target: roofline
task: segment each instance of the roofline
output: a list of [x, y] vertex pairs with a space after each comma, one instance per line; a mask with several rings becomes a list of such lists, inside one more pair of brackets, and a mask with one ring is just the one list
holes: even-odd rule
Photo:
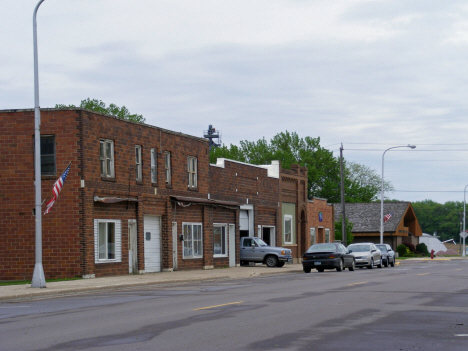
[[[180, 132], [177, 132], [159, 127], [151, 125], [144, 123], [136, 122], [120, 118], [112, 115], [106, 114], [83, 108], [78, 107], [76, 108], [40, 108], [40, 111], [82, 111], [91, 113], [105, 117], [114, 119], [128, 123], [147, 127], [155, 129], [165, 133], [174, 135], [181, 136], [196, 140], [200, 142], [209, 143], [209, 140], [207, 139], [191, 135]], [[5, 113], [28, 112], [34, 112], [34, 109], [9, 109], [7, 110], [0, 110], [0, 113]]]
[[247, 166], [260, 168], [268, 170], [267, 171], [267, 176], [271, 178], [274, 178], [279, 179], [280, 163], [280, 162], [276, 160], [272, 160], [270, 165], [256, 165], [243, 162], [229, 159], [225, 158], [218, 158], [216, 164], [210, 164], [210, 166], [222, 168], [225, 168], [225, 161], [236, 163]]

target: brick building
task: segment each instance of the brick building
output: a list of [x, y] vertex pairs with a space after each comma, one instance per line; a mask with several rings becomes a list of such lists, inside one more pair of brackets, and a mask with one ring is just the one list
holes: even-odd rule
[[321, 243], [334, 242], [335, 238], [335, 232], [334, 227], [335, 221], [334, 206], [328, 203], [326, 199], [318, 198], [313, 198], [308, 202], [309, 238], [308, 245], [312, 245], [316, 243]]
[[[87, 277], [181, 269], [212, 268], [218, 266], [236, 265], [236, 251], [229, 251], [229, 244], [238, 237], [239, 204], [228, 201], [209, 200], [209, 165], [207, 140], [147, 125], [135, 123], [81, 109], [41, 109], [41, 142], [42, 200], [48, 200], [51, 196], [52, 186], [68, 164], [72, 163], [65, 185], [51, 212], [42, 217], [43, 265], [46, 278], [83, 276]], [[0, 110], [2, 125], [0, 132], [0, 196], [2, 203], [0, 210], [0, 280], [30, 279], [35, 266], [34, 166], [34, 110]]]

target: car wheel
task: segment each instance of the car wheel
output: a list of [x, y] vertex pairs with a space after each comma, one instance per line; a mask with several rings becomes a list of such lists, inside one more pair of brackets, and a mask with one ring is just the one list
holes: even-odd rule
[[343, 270], [343, 262], [340, 258], [339, 264], [338, 268], [337, 266], [336, 269], [338, 272], [339, 272]]
[[393, 259], [390, 265], [392, 266], [390, 267], [394, 267], [395, 265], [395, 259], [393, 256]]
[[353, 259], [351, 266], [347, 269], [349, 269], [349, 271], [354, 271], [355, 269], [355, 262]]
[[387, 258], [384, 262], [384, 266], [387, 267], [388, 267], [389, 263], [389, 259]]
[[369, 269], [373, 269], [374, 265], [373, 257], [372, 259], [371, 257], [371, 261], [369, 266], [366, 267]]
[[324, 272], [324, 268], [317, 268], [317, 271], [321, 273]]
[[279, 268], [284, 266], [285, 264], [285, 262], [278, 262], [276, 266], [277, 267]]
[[377, 266], [378, 268], [382, 268], [382, 258], [380, 258], [380, 262]]
[[311, 272], [311, 268], [309, 267], [303, 267], [304, 274], [305, 273], [310, 273]]
[[278, 259], [274, 256], [271, 255], [267, 256], [265, 260], [265, 264], [269, 267], [275, 267], [277, 265], [278, 261]]

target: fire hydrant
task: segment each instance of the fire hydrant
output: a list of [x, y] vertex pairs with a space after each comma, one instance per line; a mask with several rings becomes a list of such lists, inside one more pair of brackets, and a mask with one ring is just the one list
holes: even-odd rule
[[432, 248], [431, 253], [431, 259], [434, 259], [434, 254], [435, 252]]

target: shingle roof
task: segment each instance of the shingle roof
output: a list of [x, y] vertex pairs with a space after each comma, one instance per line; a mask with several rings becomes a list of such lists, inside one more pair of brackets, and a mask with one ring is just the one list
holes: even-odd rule
[[[345, 208], [346, 218], [353, 224], [353, 228], [352, 232], [380, 232], [381, 210], [381, 204], [378, 202], [374, 203], [346, 203]], [[395, 232], [401, 220], [407, 211], [410, 202], [384, 202], [384, 216], [393, 212], [391, 219], [384, 223], [384, 232]], [[335, 204], [335, 221], [339, 221], [341, 218], [341, 204]]]

